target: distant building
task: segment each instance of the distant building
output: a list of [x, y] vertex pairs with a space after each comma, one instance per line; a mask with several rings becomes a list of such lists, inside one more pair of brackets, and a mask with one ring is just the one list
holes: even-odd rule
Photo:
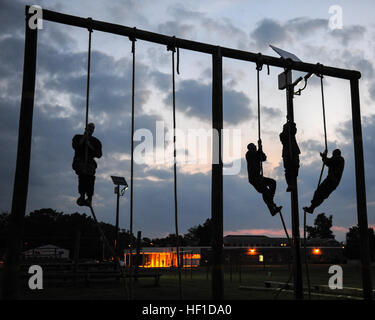
[[288, 244], [288, 238], [272, 238], [267, 236], [261, 235], [228, 235], [224, 237], [224, 245], [230, 247], [282, 247]]
[[57, 247], [58, 246], [50, 245], [46, 245], [31, 249], [23, 252], [22, 255], [24, 259], [69, 259], [69, 250]]
[[[139, 266], [143, 268], [166, 268], [177, 267], [177, 262], [176, 247], [145, 247], [140, 249], [140, 257]], [[183, 267], [196, 267], [200, 265], [202, 247], [180, 247], [181, 265]], [[124, 261], [126, 265], [130, 265], [130, 258], [131, 254], [128, 248], [124, 253]], [[132, 250], [132, 254], [133, 258], [132, 263], [135, 264], [135, 250]]]
[[[239, 260], [244, 264], [261, 262], [266, 264], [285, 263], [292, 261], [292, 252], [287, 238], [275, 238], [262, 235], [228, 235], [224, 237], [224, 254], [227, 260]], [[313, 263], [341, 263], [346, 262], [344, 255], [344, 246], [334, 239], [322, 239], [316, 238], [306, 240], [306, 253], [308, 262]], [[303, 239], [301, 239], [301, 252], [303, 259], [305, 253]]]
[[[225, 264], [285, 264], [292, 262], [292, 252], [287, 238], [276, 238], [260, 235], [229, 235], [224, 237], [224, 242], [223, 255]], [[340, 243], [333, 239], [314, 239], [306, 241], [306, 250], [307, 258], [309, 263], [344, 263], [345, 259], [343, 254], [344, 248]], [[140, 249], [140, 255], [139, 266], [145, 268], [168, 268], [177, 267], [176, 247], [144, 247]], [[195, 267], [210, 264], [212, 256], [211, 247], [180, 247], [181, 263], [181, 267]], [[124, 255], [125, 264], [129, 266], [131, 254], [129, 250], [125, 250]], [[135, 251], [133, 248], [132, 253], [133, 258], [131, 263], [135, 264]], [[302, 257], [304, 257], [304, 247], [301, 243], [301, 250]]]

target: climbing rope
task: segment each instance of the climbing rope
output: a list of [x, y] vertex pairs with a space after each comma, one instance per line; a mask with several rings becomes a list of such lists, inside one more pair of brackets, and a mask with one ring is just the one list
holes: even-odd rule
[[[327, 131], [326, 126], [326, 118], [325, 107], [324, 88], [323, 75], [318, 75], [320, 78], [321, 95], [322, 105], [323, 122], [324, 132], [324, 136], [325, 148], [324, 153], [328, 153]], [[306, 273], [308, 288], [309, 299], [311, 299], [311, 286], [310, 281], [308, 264], [307, 257], [306, 236], [306, 212], [304, 209], [304, 245], [305, 263]], [[325, 166], [324, 162], [323, 162], [318, 182], [317, 187], [317, 188], [320, 186]]]
[[289, 245], [291, 244], [289, 235], [286, 227], [285, 222], [283, 218], [283, 216], [281, 212], [281, 210], [279, 211], [281, 220], [284, 230], [285, 233], [289, 243]]
[[[320, 79], [321, 87], [321, 92], [322, 106], [323, 120], [324, 130], [325, 148], [324, 152], [327, 153], [328, 153], [327, 133], [326, 126], [325, 104], [324, 93], [324, 88], [323, 75], [319, 75]], [[320, 185], [324, 169], [325, 166], [324, 161], [323, 163], [319, 179], [318, 183], [318, 187]]]
[[[257, 108], [258, 128], [258, 149], [261, 153], [263, 152], [262, 148], [261, 131], [261, 113], [260, 108], [261, 110], [260, 93], [260, 70], [261, 72], [263, 66], [261, 54], [259, 52], [259, 58], [256, 63], [257, 77]], [[287, 238], [290, 243], [290, 241], [289, 234], [288, 234], [281, 210], [280, 211], [280, 216], [283, 227]], [[262, 162], [260, 162], [261, 176], [263, 176], [263, 167]], [[267, 64], [267, 72], [269, 75], [269, 67]]]
[[[288, 286], [291, 279], [292, 273], [292, 271], [289, 272], [288, 280], [285, 282], [285, 286], [277, 289], [276, 292], [272, 293], [275, 295], [274, 299], [277, 299], [279, 295], [284, 288]], [[288, 240], [288, 244], [290, 248], [291, 246], [291, 242], [290, 237], [285, 224], [281, 210], [279, 211], [281, 220], [284, 230], [286, 236]], [[288, 258], [289, 262], [288, 260], [289, 267], [290, 269], [290, 261]]]
[[[261, 121], [260, 102], [260, 79], [259, 81], [260, 76], [260, 72], [262, 69], [262, 65], [261, 61], [258, 60], [256, 64], [257, 76], [257, 107], [258, 127], [258, 148], [261, 154], [262, 153], [262, 149], [261, 130]], [[261, 161], [260, 163], [260, 171], [262, 177], [263, 175], [263, 166]]]
[[[88, 46], [88, 54], [87, 71], [86, 94], [86, 104], [85, 121], [85, 125], [86, 131], [88, 126], [89, 108], [90, 85], [91, 63], [91, 54], [92, 32], [93, 32], [91, 22], [92, 24], [92, 19], [88, 17], [88, 29], [89, 33]], [[108, 240], [97, 219], [94, 211], [91, 205], [87, 205], [90, 209], [93, 219], [96, 225], [105, 245], [111, 254], [114, 258], [121, 275], [121, 279], [126, 279], [119, 261], [119, 258], [115, 249], [110, 245]], [[88, 142], [86, 138], [85, 145], [85, 167], [87, 167], [88, 161]], [[126, 283], [124, 281], [124, 288], [127, 296], [129, 297], [129, 293], [127, 289]]]
[[[130, 261], [129, 265], [130, 269], [129, 293], [130, 299], [133, 299], [133, 273], [134, 273], [132, 261], [133, 237], [133, 209], [134, 187], [133, 183], [134, 169], [134, 125], [135, 121], [134, 117], [135, 101], [135, 43], [136, 39], [134, 35], [128, 38], [132, 42], [131, 46], [132, 60], [132, 87], [131, 110], [131, 166], [130, 189], [130, 227], [129, 225], [130, 231], [130, 253], [129, 258], [130, 256]], [[134, 27], [134, 34], [136, 29]]]
[[[174, 151], [173, 155], [174, 163], [174, 200], [175, 222], [176, 248], [177, 262], [178, 273], [179, 293], [179, 298], [182, 299], [182, 283], [181, 274], [180, 251], [179, 237], [178, 224], [178, 213], [177, 190], [177, 174], [176, 151], [176, 112], [175, 89], [175, 60], [176, 44], [176, 40], [174, 36], [173, 38], [174, 40], [172, 44], [167, 47], [167, 50], [172, 52], [171, 58], [172, 62], [172, 90], [173, 124], [173, 143]], [[179, 50], [177, 46], [177, 71], [179, 75]]]
[[92, 29], [91, 22], [91, 18], [88, 18], [88, 29], [89, 33], [88, 50], [88, 54], [87, 73], [87, 78], [86, 97], [86, 113], [85, 124], [86, 128], [88, 124], [89, 106], [89, 101], [90, 83], [90, 79], [91, 59], [91, 50], [92, 34], [93, 30]]
[[[86, 104], [85, 125], [85, 129], [87, 130], [88, 125], [89, 107], [89, 103], [90, 83], [91, 63], [91, 48], [92, 32], [93, 32], [91, 23], [93, 19], [89, 18], [88, 19], [88, 29], [89, 33], [88, 48], [88, 52], [87, 73], [86, 94]], [[85, 167], [87, 167], [88, 159], [88, 142], [86, 138], [85, 145]]]
[[110, 245], [108, 240], [97, 219], [94, 211], [91, 205], [89, 207], [95, 223], [102, 238], [107, 248], [110, 252], [110, 253], [113, 257], [116, 263], [121, 275], [121, 278], [124, 279], [124, 290], [129, 300], [130, 298], [130, 293], [127, 288], [126, 281], [126, 277], [122, 268], [119, 261], [119, 258], [115, 249]]
[[[261, 59], [261, 54], [259, 54], [260, 57], [256, 63], [257, 77], [257, 108], [258, 128], [258, 150], [262, 153], [262, 149], [261, 130], [261, 113], [260, 108], [261, 110], [260, 93], [260, 72], [262, 69], [263, 65]], [[280, 211], [280, 216], [283, 227], [287, 238], [290, 243], [290, 241], [289, 234], [288, 234], [281, 210]], [[261, 176], [263, 176], [263, 167], [262, 162], [260, 162]], [[267, 71], [269, 75], [269, 66], [267, 66], [268, 67]]]
[[[137, 38], [133, 37], [128, 39], [133, 42], [132, 43], [132, 50], [131, 48], [132, 56], [132, 88], [131, 111], [131, 177], [130, 181], [131, 185], [130, 187], [131, 191], [130, 200], [130, 230], [131, 240], [132, 242], [133, 228], [133, 200], [134, 190], [133, 186], [134, 166], [134, 127], [135, 121], [134, 117], [135, 101], [135, 43], [136, 39]], [[132, 248], [132, 243], [131, 246]]]

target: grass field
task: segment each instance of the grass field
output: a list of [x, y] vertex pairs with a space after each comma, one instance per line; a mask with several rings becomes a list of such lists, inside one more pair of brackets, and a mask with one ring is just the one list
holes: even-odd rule
[[[275, 288], [265, 289], [264, 281], [286, 282], [291, 274], [287, 265], [273, 265], [264, 267], [254, 266], [243, 266], [240, 273], [236, 270], [231, 270], [226, 266], [224, 274], [224, 299], [229, 300], [288, 300], [293, 299], [293, 291], [280, 291]], [[75, 287], [72, 282], [61, 283], [51, 282], [45, 279], [43, 290], [30, 290], [27, 285], [27, 281], [21, 282], [20, 298], [26, 300], [66, 300], [109, 300], [128, 299], [128, 294], [124, 285], [115, 280], [99, 280], [91, 282], [88, 288], [84, 282], [78, 282]], [[140, 300], [179, 300], [178, 275], [176, 271], [163, 272], [158, 288], [154, 286], [154, 279], [143, 278], [134, 283], [131, 290], [133, 299]], [[211, 299], [211, 275], [205, 267], [182, 271], [182, 289], [183, 299], [190, 300], [204, 300]], [[328, 281], [331, 276], [328, 272], [329, 265], [310, 265], [309, 269], [311, 286], [328, 285]], [[361, 277], [360, 266], [343, 265], [343, 286], [361, 288]], [[336, 295], [348, 295], [348, 291], [344, 290], [330, 290], [333, 295], [312, 295], [310, 299], [344, 299]], [[239, 286], [254, 288], [251, 290], [241, 290]], [[304, 269], [304, 287], [307, 288], [306, 275]], [[374, 266], [372, 272], [374, 280], [375, 272]], [[257, 290], [253, 287], [263, 288]], [[290, 278], [290, 284], [294, 283]]]

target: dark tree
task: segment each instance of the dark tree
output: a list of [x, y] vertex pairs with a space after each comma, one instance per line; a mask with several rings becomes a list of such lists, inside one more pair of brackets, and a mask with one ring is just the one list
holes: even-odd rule
[[150, 238], [146, 237], [145, 237], [142, 239], [141, 246], [146, 247], [151, 247], [153, 244], [152, 240]]
[[[171, 247], [176, 246], [177, 239], [175, 234], [169, 234], [167, 237], [159, 239], [153, 239], [152, 242], [154, 246], [167, 247]], [[186, 243], [184, 239], [180, 234], [179, 237], [179, 246], [183, 246], [187, 244]]]
[[[95, 259], [100, 259], [103, 255], [103, 242], [97, 226], [92, 218], [88, 215], [79, 213], [65, 214], [49, 208], [38, 209], [25, 216], [25, 225], [23, 241], [21, 250], [24, 251], [48, 244], [55, 245], [62, 248], [70, 250], [71, 259], [74, 253], [75, 242], [77, 231], [81, 233], [80, 242], [80, 249], [79, 247], [80, 258]], [[7, 229], [9, 214], [5, 213], [0, 213], [0, 261], [5, 251]], [[116, 229], [113, 225], [101, 222], [100, 224], [110, 244], [114, 246], [115, 233]], [[129, 247], [131, 237], [128, 231], [121, 230], [119, 233], [119, 247], [120, 251]], [[111, 253], [107, 248], [105, 250], [107, 259]], [[136, 240], [133, 236], [133, 244]]]
[[187, 234], [185, 234], [185, 240], [191, 245], [205, 246], [209, 246], [211, 244], [212, 228], [212, 224], [210, 219], [209, 218], [203, 223], [205, 224], [201, 225], [195, 226], [189, 229]]
[[321, 239], [334, 239], [335, 237], [331, 229], [332, 225], [332, 214], [328, 217], [325, 216], [325, 213], [320, 213], [322, 214], [318, 214], [314, 222], [314, 226], [306, 226], [306, 228], [308, 235], [308, 239], [320, 238]]
[[[360, 257], [360, 236], [359, 229], [358, 225], [350, 228], [349, 227], [349, 231], [346, 235], [346, 237], [345, 256], [349, 259], [359, 259]], [[370, 250], [371, 260], [375, 260], [375, 238], [374, 229], [369, 227], [368, 231], [370, 247]]]

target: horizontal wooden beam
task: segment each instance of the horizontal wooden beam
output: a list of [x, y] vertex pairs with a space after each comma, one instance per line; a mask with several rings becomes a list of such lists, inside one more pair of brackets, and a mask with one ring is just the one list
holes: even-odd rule
[[[160, 34], [116, 24], [85, 18], [64, 14], [49, 10], [43, 9], [43, 20], [84, 28], [110, 33], [164, 45], [177, 47], [183, 49], [195, 51], [213, 55], [217, 51], [217, 46], [208, 44]], [[221, 53], [223, 57], [252, 62], [277, 67], [310, 73], [350, 80], [357, 80], [361, 78], [361, 74], [359, 71], [336, 68], [325, 66], [321, 64], [316, 64], [294, 61], [287, 59], [280, 58], [229, 48], [221, 47]], [[29, 6], [26, 6], [26, 12], [28, 12]]]

